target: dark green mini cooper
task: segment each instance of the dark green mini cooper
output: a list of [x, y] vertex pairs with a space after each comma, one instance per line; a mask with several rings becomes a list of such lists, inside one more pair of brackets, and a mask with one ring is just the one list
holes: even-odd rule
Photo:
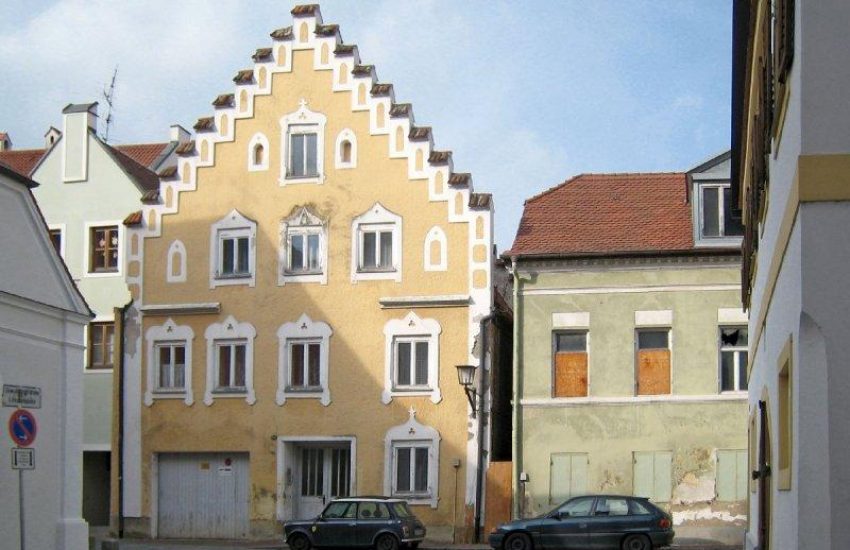
[[398, 550], [401, 545], [415, 549], [424, 538], [426, 531], [424, 526], [411, 512], [406, 501], [399, 499], [383, 497], [353, 497], [337, 499], [329, 503], [320, 515], [313, 519], [289, 521], [284, 523], [284, 540], [292, 550], [307, 550], [312, 547], [374, 547], [378, 550]]

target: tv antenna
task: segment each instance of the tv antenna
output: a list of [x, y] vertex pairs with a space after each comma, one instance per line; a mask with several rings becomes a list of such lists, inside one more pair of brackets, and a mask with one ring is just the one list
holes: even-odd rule
[[104, 142], [108, 143], [110, 130], [113, 123], [113, 112], [115, 97], [115, 88], [118, 71], [118, 66], [116, 65], [108, 88], [105, 88], [102, 95], [107, 105], [107, 111], [105, 121], [105, 126]]

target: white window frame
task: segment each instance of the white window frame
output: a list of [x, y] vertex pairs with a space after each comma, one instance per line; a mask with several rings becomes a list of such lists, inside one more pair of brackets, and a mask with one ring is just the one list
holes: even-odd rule
[[[256, 133], [249, 142], [247, 153], [247, 168], [249, 172], [260, 171], [267, 171], [269, 167], [269, 160], [270, 152], [269, 141], [265, 135], [261, 133]], [[254, 149], [256, 145], [261, 145], [264, 151], [263, 162], [259, 164], [255, 164], [254, 153]]]
[[[229, 214], [212, 225], [210, 233], [210, 289], [218, 286], [243, 285], [254, 287], [256, 279], [256, 222], [250, 220], [234, 209]], [[223, 239], [248, 237], [248, 263], [249, 273], [244, 275], [226, 276], [220, 275], [220, 270], [222, 265]]]
[[[279, 343], [278, 364], [278, 386], [276, 394], [276, 405], [283, 405], [287, 399], [296, 398], [319, 399], [322, 405], [327, 406], [331, 403], [329, 384], [329, 340], [333, 332], [328, 324], [320, 321], [314, 321], [305, 313], [295, 322], [289, 322], [280, 326], [277, 333]], [[289, 386], [290, 372], [289, 360], [290, 356], [290, 345], [294, 342], [320, 342], [320, 387], [301, 390], [294, 390]]]
[[[327, 284], [328, 270], [327, 266], [328, 260], [328, 228], [326, 222], [314, 214], [307, 207], [300, 207], [288, 218], [282, 221], [280, 225], [280, 242], [278, 258], [278, 286], [291, 282]], [[314, 234], [319, 235], [319, 259], [320, 267], [319, 271], [290, 271], [290, 264], [291, 236], [296, 235], [309, 235]]]
[[[146, 406], [151, 406], [156, 399], [182, 399], [187, 406], [191, 406], [194, 402], [192, 386], [192, 343], [194, 339], [194, 333], [190, 326], [178, 325], [169, 317], [162, 325], [152, 326], [145, 332], [147, 359], [147, 386], [144, 396], [144, 402]], [[158, 356], [156, 352], [158, 344], [181, 345], [185, 346], [185, 361], [184, 374], [185, 384], [183, 390], [163, 390], [158, 387], [158, 367], [157, 360]]]
[[[341, 131], [337, 136], [334, 148], [335, 168], [338, 169], [351, 169], [357, 167], [357, 143], [355, 134], [351, 129], [347, 128]], [[341, 146], [343, 142], [348, 140], [351, 145], [351, 159], [347, 162], [343, 160], [341, 152]]]
[[[394, 336], [393, 341], [393, 391], [399, 393], [411, 391], [427, 391], [431, 389], [429, 382], [423, 385], [414, 383], [417, 376], [417, 344], [422, 343], [427, 344], [428, 354], [430, 359], [430, 335], [412, 335], [410, 336]], [[398, 383], [400, 362], [400, 352], [399, 345], [403, 343], [410, 344], [410, 377], [411, 383], [403, 386]], [[429, 371], [430, 364], [426, 363], [425, 368]]]
[[[448, 246], [446, 234], [440, 226], [435, 226], [428, 230], [424, 244], [424, 271], [446, 271], [448, 260]], [[439, 262], [435, 262], [431, 255], [431, 248], [434, 241], [440, 243], [441, 254]]]
[[[693, 187], [694, 201], [694, 210], [693, 214], [695, 222], [695, 244], [704, 246], [731, 245], [739, 245], [743, 239], [743, 235], [726, 235], [725, 219], [724, 196], [723, 189], [732, 187], [730, 182], [713, 180], [703, 181], [696, 180]], [[718, 219], [720, 236], [706, 236], [704, 233], [704, 224], [705, 226], [703, 205], [704, 201], [704, 190], [709, 188], [722, 189], [718, 194]]]
[[[722, 329], [748, 329], [747, 325], [724, 324], [719, 326], [717, 331], [718, 345], [718, 392], [722, 394], [747, 394], [747, 388], [741, 389], [740, 372], [740, 355], [743, 351], [749, 361], [748, 352], [748, 346], [724, 346], [722, 339]], [[722, 355], [724, 351], [729, 352], [734, 352], [733, 370], [734, 384], [734, 390], [722, 390]]]
[[[233, 316], [229, 316], [221, 323], [211, 324], [205, 331], [207, 360], [206, 387], [204, 402], [209, 407], [215, 399], [226, 398], [244, 398], [249, 405], [253, 405], [256, 401], [254, 386], [253, 368], [255, 329], [250, 323], [245, 322], [241, 323], [237, 322]], [[219, 344], [242, 344], [246, 344], [245, 363], [245, 386], [244, 391], [223, 392], [217, 391], [218, 371], [218, 351]]]
[[[412, 407], [409, 411], [409, 418], [407, 422], [389, 429], [385, 434], [384, 481], [384, 495], [400, 496], [406, 499], [410, 505], [427, 505], [433, 508], [437, 508], [439, 487], [439, 470], [440, 434], [436, 429], [422, 424], [415, 419], [416, 412]], [[396, 450], [400, 447], [428, 447], [428, 493], [397, 493], [395, 489], [397, 468]]]
[[[309, 110], [306, 99], [301, 99], [299, 103], [299, 109], [282, 117], [280, 121], [282, 139], [281, 148], [281, 170], [279, 181], [280, 186], [295, 184], [322, 184], [324, 180], [324, 144], [325, 128], [327, 117], [320, 113]], [[288, 176], [289, 166], [290, 137], [294, 134], [302, 134], [304, 133], [316, 133], [316, 166], [317, 174], [313, 176]]]
[[[126, 232], [122, 220], [106, 220], [102, 221], [85, 222], [84, 227], [84, 243], [83, 264], [82, 269], [83, 277], [94, 278], [122, 277], [124, 273], [124, 267]], [[91, 237], [92, 229], [113, 226], [117, 227], [118, 237], [119, 241], [117, 247], [118, 256], [117, 261], [117, 269], [113, 271], [96, 272], [90, 271], [91, 253]], [[63, 231], [63, 237], [66, 236]]]
[[[185, 245], [179, 240], [175, 240], [171, 244], [167, 253], [166, 278], [167, 282], [174, 283], [185, 282], [187, 278], [187, 259]], [[174, 262], [175, 256], [179, 256], [179, 273], [174, 276]]]
[[[48, 224], [48, 228], [49, 232], [58, 231], [60, 235], [61, 239], [59, 253], [60, 257], [64, 260], [66, 256], [66, 241], [67, 233], [65, 224]], [[51, 237], [51, 245], [53, 244]]]
[[[395, 497], [402, 497], [406, 499], [418, 499], [430, 497], [430, 487], [426, 486], [425, 491], [418, 491], [414, 488], [415, 480], [415, 474], [417, 463], [416, 454], [416, 450], [421, 449], [426, 449], [430, 455], [431, 447], [429, 441], [412, 441], [393, 441], [392, 446], [393, 475], [391, 481], [392, 485], [390, 494]], [[408, 474], [411, 489], [408, 491], [401, 491], [398, 486], [398, 453], [400, 449], [410, 449], [410, 464], [411, 468]], [[426, 461], [426, 466], [430, 474], [430, 457]]]
[[[402, 217], [386, 209], [381, 203], [375, 203], [369, 210], [358, 216], [352, 222], [352, 241], [351, 272], [352, 282], [364, 280], [393, 280], [400, 283], [402, 279]], [[392, 264], [390, 268], [382, 269], [362, 269], [363, 259], [363, 239], [366, 232], [387, 231], [392, 233]], [[380, 250], [380, 240], [376, 238], [376, 247]]]
[[[405, 396], [428, 396], [434, 404], [442, 400], [441, 391], [439, 385], [439, 337], [442, 328], [436, 319], [422, 319], [411, 311], [404, 318], [391, 320], [386, 323], [383, 330], [385, 337], [385, 370], [384, 389], [382, 393], [382, 402], [386, 404], [390, 403], [394, 397]], [[428, 342], [428, 382], [427, 387], [419, 386], [413, 386], [398, 388], [395, 383], [396, 371], [396, 341], [411, 341], [412, 339]]]

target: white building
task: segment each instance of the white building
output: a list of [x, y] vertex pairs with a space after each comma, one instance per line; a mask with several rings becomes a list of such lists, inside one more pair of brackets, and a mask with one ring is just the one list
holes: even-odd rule
[[850, 247], [847, 242], [850, 223], [850, 68], [846, 54], [850, 49], [850, 2], [843, 0], [735, 0], [734, 7], [733, 74], [733, 188], [738, 194], [746, 228], [743, 249], [743, 300], [750, 313], [749, 330], [750, 365], [749, 390], [750, 463], [751, 477], [747, 548], [779, 548], [846, 549], [850, 543], [850, 469], [846, 463], [850, 448], [850, 337], [850, 297], [847, 280], [850, 269]]
[[[84, 330], [92, 314], [50, 241], [45, 223], [30, 190], [35, 184], [0, 163], [0, 253], [4, 259], [0, 264], [0, 382], [4, 389], [4, 400], [0, 413], [4, 427], [17, 409], [13, 390], [18, 387], [39, 388], [41, 403], [29, 402], [28, 408], [35, 420], [35, 439], [28, 445], [24, 440], [19, 447], [31, 449], [34, 469], [14, 470], [9, 462], [16, 444], [5, 429], [0, 446], [0, 501], [0, 546], [8, 550], [29, 549], [81, 550], [88, 547], [88, 527], [81, 514], [82, 468], [82, 445], [83, 375], [80, 367], [84, 352]], [[21, 507], [25, 519], [21, 523]]]

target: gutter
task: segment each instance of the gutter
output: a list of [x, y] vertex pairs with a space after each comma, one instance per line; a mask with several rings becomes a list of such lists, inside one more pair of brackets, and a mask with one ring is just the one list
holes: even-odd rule
[[[479, 333], [481, 340], [481, 352], [479, 358], [478, 396], [480, 413], [477, 424], [477, 439], [478, 445], [475, 496], [474, 542], [479, 544], [481, 533], [482, 506], [484, 475], [484, 429], [485, 409], [484, 405], [485, 397], [486, 359], [488, 351], [488, 337], [486, 329], [489, 322], [495, 318], [495, 311], [491, 308], [489, 313], [479, 320]], [[491, 416], [487, 414], [488, 425]]]
[[521, 458], [520, 451], [520, 410], [519, 352], [518, 348], [520, 344], [519, 336], [520, 318], [518, 265], [516, 256], [510, 257], [513, 280], [513, 345], [512, 368], [512, 399], [513, 403], [512, 414], [512, 490], [513, 497], [512, 508], [512, 519], [520, 518], [520, 503], [519, 478]]
[[123, 500], [124, 478], [123, 474], [124, 456], [124, 449], [123, 445], [124, 435], [124, 391], [125, 357], [124, 347], [125, 337], [126, 314], [133, 302], [132, 297], [129, 302], [120, 308], [118, 308], [121, 314], [121, 351], [118, 361], [118, 388], [117, 411], [117, 419], [118, 427], [117, 432], [116, 445], [118, 456], [118, 496], [118, 525], [117, 534], [119, 539], [122, 539], [124, 535], [124, 511]]

